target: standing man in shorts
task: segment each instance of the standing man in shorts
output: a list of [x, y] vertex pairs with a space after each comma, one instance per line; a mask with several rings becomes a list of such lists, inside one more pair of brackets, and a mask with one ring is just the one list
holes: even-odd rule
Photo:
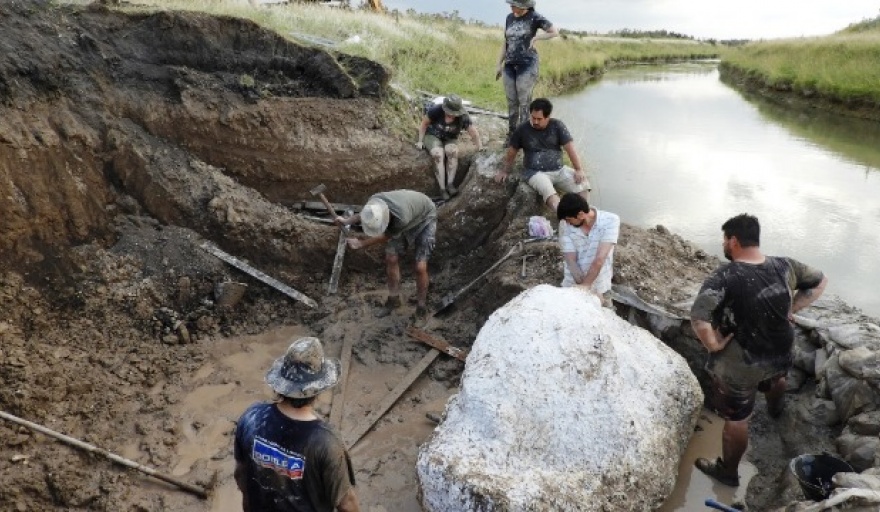
[[[561, 121], [551, 118], [552, 105], [547, 98], [538, 98], [530, 103], [529, 121], [520, 125], [510, 136], [506, 153], [501, 168], [495, 175], [495, 182], [504, 183], [509, 175], [519, 149], [524, 151], [523, 179], [540, 194], [545, 204], [555, 212], [559, 203], [559, 196], [556, 191], [580, 193], [585, 199], [589, 199], [590, 185], [574, 147], [573, 140], [567, 128]], [[562, 160], [563, 149], [568, 156], [574, 168], [564, 166]]]
[[716, 408], [725, 421], [722, 436], [722, 456], [713, 461], [705, 458], [696, 459], [695, 467], [724, 485], [739, 486], [738, 465], [748, 445], [749, 419], [754, 408], [757, 391], [765, 393], [769, 416], [776, 418], [783, 412], [787, 373], [793, 362], [792, 349], [794, 338], [792, 315], [815, 301], [822, 294], [828, 279], [819, 271], [790, 258], [765, 256], [760, 249], [760, 227], [757, 217], [742, 213], [722, 224], [724, 256], [732, 262], [717, 268], [705, 281], [692, 307], [691, 318], [694, 331], [709, 352], [706, 368], [712, 378]]
[[427, 315], [427, 294], [429, 282], [427, 264], [434, 247], [437, 222], [436, 207], [431, 199], [423, 193], [410, 190], [396, 190], [374, 194], [369, 199], [359, 214], [346, 218], [338, 217], [334, 220], [340, 225], [348, 225], [360, 222], [367, 239], [347, 238], [347, 245], [354, 250], [386, 243], [385, 256], [388, 290], [388, 297], [384, 307], [377, 313], [378, 317], [388, 316], [394, 309], [401, 307], [399, 258], [409, 245], [415, 248], [415, 266], [417, 297], [416, 317], [423, 317]]

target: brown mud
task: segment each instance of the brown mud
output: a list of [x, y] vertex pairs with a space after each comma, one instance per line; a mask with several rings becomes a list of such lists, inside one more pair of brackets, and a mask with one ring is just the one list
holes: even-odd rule
[[[238, 498], [232, 479], [231, 436], [236, 418], [250, 402], [268, 398], [263, 372], [295, 335], [321, 336], [330, 355], [339, 354], [346, 339], [353, 340], [352, 366], [340, 430], [355, 429], [428, 349], [405, 336], [413, 304], [382, 320], [373, 315], [385, 297], [381, 249], [348, 253], [338, 295], [325, 295], [337, 238], [337, 229], [299, 217], [284, 205], [311, 198], [308, 190], [323, 182], [333, 203], [361, 204], [373, 192], [404, 187], [437, 194], [429, 158], [400, 133], [414, 134], [419, 112], [389, 92], [389, 70], [363, 59], [298, 46], [247, 21], [188, 13], [124, 14], [101, 7], [59, 8], [41, 0], [0, 3], [0, 346], [0, 409], [211, 490], [207, 501], [15, 425], [0, 421], [0, 510], [235, 511]], [[461, 195], [440, 207], [437, 251], [431, 262], [431, 306], [468, 283], [525, 236], [528, 215], [542, 213], [534, 194], [523, 185], [498, 186], [474, 170], [498, 155], [477, 156], [466, 142], [460, 166]], [[456, 388], [463, 363], [441, 355], [352, 451], [365, 511], [418, 510], [414, 464], [418, 446], [433, 430], [424, 413], [439, 412]], [[624, 225], [616, 255], [616, 283], [631, 286], [646, 300], [676, 311], [718, 261], [661, 227], [648, 230]], [[510, 259], [441, 318], [430, 319], [424, 328], [458, 346], [468, 347], [489, 313], [533, 284], [561, 281], [560, 254], [553, 242], [527, 245], [524, 276], [521, 256]], [[244, 275], [199, 248], [207, 240], [320, 302], [313, 310]], [[229, 280], [248, 284], [241, 302], [221, 307], [215, 289]], [[771, 480], [749, 492], [764, 503], [778, 494]], [[414, 296], [410, 259], [404, 259], [404, 296]], [[502, 124], [480, 117], [481, 132], [501, 134]], [[758, 441], [769, 460], [782, 453], [780, 447]], [[329, 415], [330, 395], [320, 401], [318, 411]], [[762, 472], [774, 463], [755, 463]]]

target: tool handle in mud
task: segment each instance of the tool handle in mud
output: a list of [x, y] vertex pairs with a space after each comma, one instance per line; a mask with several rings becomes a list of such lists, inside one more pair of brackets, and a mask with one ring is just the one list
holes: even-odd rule
[[440, 308], [435, 313], [439, 313], [443, 311], [451, 305], [461, 296], [486, 276], [506, 261], [517, 252], [523, 250], [523, 246], [522, 243], [517, 243], [502, 257], [476, 278], [455, 293], [446, 296], [443, 300]]
[[318, 193], [319, 197], [321, 201], [327, 209], [329, 214], [333, 217], [335, 218], [337, 215], [336, 211], [332, 205], [323, 193]]
[[722, 504], [711, 498], [707, 498], [705, 501], [705, 505], [712, 508], [726, 512], [742, 512], [735, 508]]
[[[336, 294], [337, 290], [347, 243], [346, 239], [350, 234], [349, 226], [341, 226], [339, 235], [336, 253], [332, 269], [331, 276], [328, 287], [328, 294]], [[345, 217], [350, 217], [354, 213], [350, 210], [348, 210], [344, 213]]]
[[203, 499], [207, 498], [208, 494], [206, 490], [200, 487], [161, 473], [153, 469], [117, 455], [86, 442], [77, 439], [60, 433], [43, 426], [13, 415], [0, 411], [0, 418], [13, 422], [59, 440], [67, 444], [105, 457], [119, 464], [142, 472], [148, 475], [174, 485]]
[[207, 252], [281, 292], [288, 296], [305, 304], [313, 308], [318, 308], [317, 302], [304, 294], [290, 287], [271, 277], [233, 256], [223, 251], [209, 242], [204, 242], [200, 247]]

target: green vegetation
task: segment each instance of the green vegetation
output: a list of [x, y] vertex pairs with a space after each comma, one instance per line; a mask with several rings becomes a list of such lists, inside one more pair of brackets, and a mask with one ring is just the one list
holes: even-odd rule
[[[180, 9], [247, 18], [304, 45], [336, 42], [333, 49], [376, 60], [392, 69], [394, 81], [407, 89], [443, 93], [454, 92], [482, 106], [503, 110], [505, 103], [502, 88], [494, 79], [496, 64], [502, 42], [502, 28], [467, 22], [456, 16], [418, 15], [414, 13], [396, 13], [384, 15], [361, 10], [335, 9], [313, 4], [293, 4], [268, 7], [253, 7], [245, 0], [143, 0], [139, 5], [124, 9]], [[542, 59], [541, 79], [535, 91], [535, 95], [551, 95], [580, 86], [608, 66], [627, 62], [718, 57], [720, 47], [684, 39], [667, 39], [663, 40], [582, 36], [566, 33], [562, 37], [536, 43]], [[500, 6], [499, 24], [507, 12]]]
[[724, 67], [732, 67], [762, 81], [768, 86], [782, 90], [791, 90], [807, 95], [816, 94], [850, 103], [855, 101], [880, 102], [880, 17], [852, 25], [836, 34], [824, 37], [776, 40], [751, 43], [725, 54], [723, 61]]

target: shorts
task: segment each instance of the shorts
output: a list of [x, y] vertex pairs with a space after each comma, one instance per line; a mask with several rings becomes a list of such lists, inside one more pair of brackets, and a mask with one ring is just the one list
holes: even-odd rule
[[745, 353], [735, 340], [731, 340], [722, 351], [710, 355], [706, 367], [713, 381], [714, 404], [720, 416], [726, 420], [739, 421], [747, 419], [753, 412], [757, 391], [767, 392], [778, 379], [785, 377], [793, 362], [791, 355], [771, 361], [763, 361], [748, 363], [744, 360]]
[[557, 193], [556, 188], [565, 193], [570, 192], [579, 193], [585, 190], [591, 190], [589, 180], [585, 179], [580, 185], [574, 182], [574, 170], [568, 166], [564, 166], [556, 171], [541, 171], [537, 172], [528, 180], [528, 184], [540, 195], [545, 202], [549, 197]]
[[399, 256], [404, 253], [408, 245], [414, 244], [415, 248], [415, 258], [416, 262], [427, 261], [434, 250], [437, 221], [434, 219], [429, 222], [419, 231], [410, 237], [408, 237], [403, 234], [391, 238], [386, 245], [385, 251], [386, 255], [395, 255]]
[[442, 148], [446, 149], [450, 146], [454, 146], [451, 149], [455, 148], [457, 144], [457, 139], [450, 140], [444, 141], [430, 134], [425, 134], [423, 141], [424, 149], [430, 153], [431, 150], [435, 148]]

